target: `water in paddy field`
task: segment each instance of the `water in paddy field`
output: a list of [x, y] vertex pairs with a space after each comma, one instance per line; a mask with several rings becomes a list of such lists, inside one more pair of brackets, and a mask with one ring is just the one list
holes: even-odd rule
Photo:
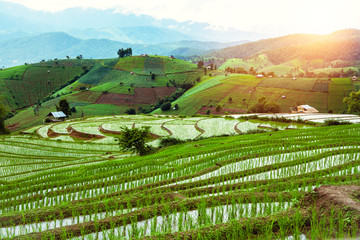
[[93, 233], [88, 235], [74, 238], [72, 240], [108, 239], [116, 237], [123, 239], [129, 239], [133, 237], [138, 238], [157, 234], [183, 231], [216, 224], [228, 222], [229, 220], [242, 218], [263, 216], [273, 214], [279, 211], [288, 209], [292, 204], [288, 202], [274, 202], [272, 203], [241, 204], [225, 205], [205, 209], [201, 210], [195, 210], [184, 212], [179, 212], [162, 216], [158, 216], [150, 219], [103, 231], [97, 233]]
[[55, 229], [55, 228], [68, 226], [81, 223], [92, 221], [96, 219], [102, 219], [102, 218], [114, 216], [131, 212], [137, 210], [136, 207], [132, 209], [116, 210], [117, 211], [99, 213], [95, 214], [87, 215], [82, 215], [74, 217], [62, 219], [56, 219], [58, 220], [37, 223], [33, 223], [24, 225], [18, 225], [14, 227], [8, 227], [0, 228], [1, 238], [11, 238], [17, 236], [28, 234], [34, 232], [39, 232], [51, 229]]
[[235, 118], [239, 118], [245, 116], [250, 116], [257, 115], [261, 120], [261, 117], [271, 118], [282, 117], [288, 119], [295, 120], [300, 119], [306, 121], [314, 122], [319, 123], [323, 123], [327, 120], [331, 120], [346, 121], [353, 123], [360, 123], [360, 116], [355, 115], [351, 114], [334, 114], [314, 113], [310, 114], [304, 113], [293, 114], [287, 113], [280, 113], [276, 114], [246, 114], [230, 115]]

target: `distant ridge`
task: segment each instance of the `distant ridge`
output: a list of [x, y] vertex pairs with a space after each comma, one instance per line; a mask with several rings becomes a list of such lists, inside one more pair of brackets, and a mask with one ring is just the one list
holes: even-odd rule
[[[336, 45], [336, 42], [341, 42], [352, 45], [350, 48], [342, 49], [344, 51], [352, 51], [359, 52], [359, 48], [355, 48], [360, 40], [360, 30], [354, 29], [343, 29], [345, 30], [340, 30], [327, 35], [303, 34], [295, 34], [274, 38], [267, 39], [243, 44], [226, 48], [209, 53], [211, 55], [228, 58], [244, 58], [246, 59], [251, 58], [258, 54], [269, 52], [274, 55], [277, 50], [277, 54], [290, 55], [294, 58], [301, 56], [292, 51], [306, 51], [307, 48], [310, 53], [313, 49], [317, 44], [317, 48], [324, 47], [325, 42], [329, 48], [330, 47], [329, 51], [333, 51], [335, 47], [331, 47], [330, 45]], [[360, 60], [360, 56], [356, 53], [352, 59], [355, 60]], [[284, 61], [290, 60], [287, 57]], [[271, 56], [269, 60], [273, 60]]]

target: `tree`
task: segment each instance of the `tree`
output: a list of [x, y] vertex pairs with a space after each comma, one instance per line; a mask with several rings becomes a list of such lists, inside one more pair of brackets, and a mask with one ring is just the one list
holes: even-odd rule
[[200, 68], [204, 66], [204, 62], [203, 61], [199, 61], [197, 64], [198, 68]]
[[171, 102], [166, 102], [161, 105], [161, 110], [163, 111], [167, 111], [171, 109]]
[[5, 123], [4, 123], [6, 115], [6, 109], [4, 105], [0, 104], [0, 135], [4, 134], [8, 134], [9, 132], [9, 130], [5, 127]]
[[221, 105], [217, 105], [216, 110], [215, 108], [216, 112], [220, 112], [222, 109]]
[[130, 56], [132, 56], [132, 49], [130, 48], [124, 49], [122, 48], [118, 50], [117, 55], [118, 53], [119, 58]]
[[273, 102], [271, 102], [265, 105], [265, 112], [270, 113], [279, 113], [280, 111], [280, 106], [277, 104]]
[[71, 113], [69, 104], [66, 99], [63, 99], [59, 101], [59, 105], [56, 105], [56, 109], [57, 111], [61, 111], [68, 116], [72, 115], [72, 113]]
[[37, 116], [38, 116], [39, 112], [39, 108], [40, 108], [39, 104], [36, 104], [34, 107], [34, 115]]
[[144, 126], [140, 128], [133, 128], [129, 129], [128, 127], [122, 125], [121, 130], [122, 133], [118, 139], [120, 148], [126, 150], [136, 153], [142, 156], [147, 154], [151, 152], [152, 148], [144, 143], [149, 138], [150, 128], [149, 126]]
[[259, 101], [254, 105], [250, 107], [249, 112], [254, 113], [276, 113], [280, 112], [280, 106], [277, 104], [273, 102], [268, 103], [265, 97], [261, 97], [257, 100]]
[[125, 113], [129, 115], [135, 115], [136, 114], [136, 110], [134, 108], [130, 108], [126, 110]]
[[252, 67], [249, 69], [249, 73], [252, 75], [256, 75], [256, 69], [255, 71], [254, 67]]
[[360, 114], [360, 90], [357, 92], [351, 92], [349, 97], [345, 97], [343, 100], [343, 101], [347, 106], [347, 112], [350, 113]]

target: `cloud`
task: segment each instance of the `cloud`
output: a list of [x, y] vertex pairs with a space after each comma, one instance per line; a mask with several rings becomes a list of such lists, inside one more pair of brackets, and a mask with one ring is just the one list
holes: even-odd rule
[[338, 1], [318, 0], [303, 0], [299, 1], [281, 0], [254, 0], [250, 1], [246, 0], [199, 0], [195, 1], [191, 0], [180, 0], [174, 1], [162, 0], [94, 0], [7, 0], [6, 1], [19, 3], [31, 8], [39, 10], [52, 11], [60, 11], [67, 8], [76, 7], [104, 9], [116, 9], [115, 12], [150, 15], [158, 19], [168, 18], [182, 22], [186, 21], [205, 22], [211, 24], [213, 28], [233, 28], [248, 31], [262, 30], [263, 31], [274, 31], [292, 33], [298, 32], [321, 33], [327, 33], [342, 28], [360, 28], [360, 19], [358, 13], [360, 2], [357, 0], [346, 0], [340, 5]]

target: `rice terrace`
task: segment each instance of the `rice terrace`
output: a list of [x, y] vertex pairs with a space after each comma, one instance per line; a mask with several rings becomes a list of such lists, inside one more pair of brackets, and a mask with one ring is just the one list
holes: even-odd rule
[[359, 0], [347, 0], [345, 4], [337, 1], [311, 0], [294, 1], [292, 5], [279, 0], [237, 1], [233, 0], [215, 1], [114, 1], [80, 1], [0, 0], [0, 240], [116, 240], [120, 239], [167, 240], [229, 240], [246, 239], [271, 240], [360, 239], [360, 41]]
[[[24, 132], [29, 134], [18, 134], [1, 137], [1, 229], [2, 239], [116, 239], [127, 238], [162, 239], [217, 239], [257, 238], [280, 239], [288, 236], [318, 238], [357, 236], [359, 219], [358, 187], [350, 186], [359, 183], [359, 157], [360, 151], [359, 134], [360, 124], [323, 127], [294, 122], [288, 123], [275, 122], [260, 116], [252, 119], [188, 117], [115, 116], [94, 118], [79, 121], [73, 120], [32, 128]], [[139, 127], [145, 125], [151, 126], [151, 132], [162, 139], [171, 135], [178, 138], [196, 140], [162, 149], [156, 153], [146, 156], [134, 156], [120, 150], [115, 139], [120, 126]], [[261, 127], [268, 127], [264, 133], [240, 134]], [[226, 135], [221, 137], [197, 139], [201, 134], [206, 137]], [[359, 121], [355, 115], [349, 117], [355, 121]], [[152, 140], [153, 145], [158, 145], [157, 140]], [[276, 126], [280, 131], [273, 131]]]

